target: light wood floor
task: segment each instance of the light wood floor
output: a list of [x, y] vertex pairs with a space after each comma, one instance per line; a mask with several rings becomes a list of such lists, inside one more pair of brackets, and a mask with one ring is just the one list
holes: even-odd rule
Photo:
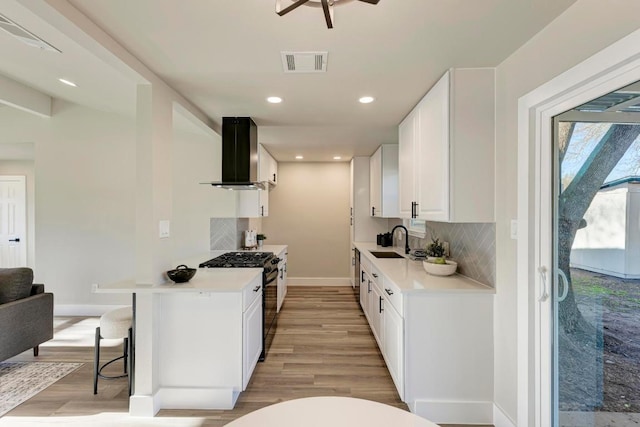
[[[355, 301], [352, 290], [347, 287], [290, 287], [282, 310], [278, 319], [278, 327], [273, 344], [265, 362], [258, 364], [246, 391], [241, 394], [234, 409], [228, 411], [162, 410], [158, 417], [195, 417], [204, 418], [203, 426], [221, 426], [247, 413], [271, 404], [295, 398], [315, 396], [349, 396], [377, 401], [407, 410], [406, 406], [400, 399], [364, 316]], [[97, 323], [97, 318], [68, 317], [56, 319], [56, 338], [47, 346], [41, 347], [40, 356], [35, 359], [29, 351], [9, 360], [78, 361], [86, 363], [82, 367], [11, 411], [7, 416], [69, 416], [90, 415], [105, 412], [126, 412], [129, 405], [125, 380], [100, 381], [98, 395], [92, 395], [93, 334]], [[121, 351], [119, 346], [103, 348], [104, 361], [114, 357]]]

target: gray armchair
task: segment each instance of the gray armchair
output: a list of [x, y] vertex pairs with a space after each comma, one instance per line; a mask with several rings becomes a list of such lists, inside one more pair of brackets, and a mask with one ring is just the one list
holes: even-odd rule
[[33, 271], [28, 268], [6, 268], [0, 270], [0, 362], [32, 348], [37, 357], [39, 345], [53, 337], [53, 293], [44, 293], [44, 284], [33, 284]]

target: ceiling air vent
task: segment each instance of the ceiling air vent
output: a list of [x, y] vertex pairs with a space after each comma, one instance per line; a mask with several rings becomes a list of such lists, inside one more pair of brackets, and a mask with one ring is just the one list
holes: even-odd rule
[[27, 30], [4, 16], [0, 14], [0, 29], [4, 31], [13, 37], [30, 46], [45, 50], [56, 52], [61, 52], [61, 51]]
[[281, 52], [283, 68], [285, 73], [311, 73], [326, 72], [328, 52]]

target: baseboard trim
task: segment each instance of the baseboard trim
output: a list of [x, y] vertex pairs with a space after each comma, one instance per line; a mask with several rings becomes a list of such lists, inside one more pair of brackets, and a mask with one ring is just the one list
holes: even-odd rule
[[492, 424], [494, 421], [494, 404], [490, 401], [431, 401], [421, 400], [408, 404], [412, 412], [437, 424]]
[[500, 406], [494, 403], [493, 408], [493, 421], [494, 427], [516, 427], [515, 423], [511, 419], [510, 417], [506, 415]]
[[328, 278], [304, 277], [287, 277], [287, 286], [347, 286], [351, 287], [350, 277], [332, 277]]
[[59, 305], [54, 304], [54, 316], [100, 316], [111, 310], [125, 306], [123, 305]]

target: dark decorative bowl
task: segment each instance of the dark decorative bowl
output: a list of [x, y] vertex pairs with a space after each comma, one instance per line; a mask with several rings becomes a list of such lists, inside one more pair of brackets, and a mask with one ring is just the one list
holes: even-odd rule
[[197, 270], [196, 268], [189, 268], [185, 265], [180, 265], [175, 268], [177, 269], [167, 271], [167, 275], [169, 279], [176, 283], [184, 283], [189, 281], [195, 274]]

